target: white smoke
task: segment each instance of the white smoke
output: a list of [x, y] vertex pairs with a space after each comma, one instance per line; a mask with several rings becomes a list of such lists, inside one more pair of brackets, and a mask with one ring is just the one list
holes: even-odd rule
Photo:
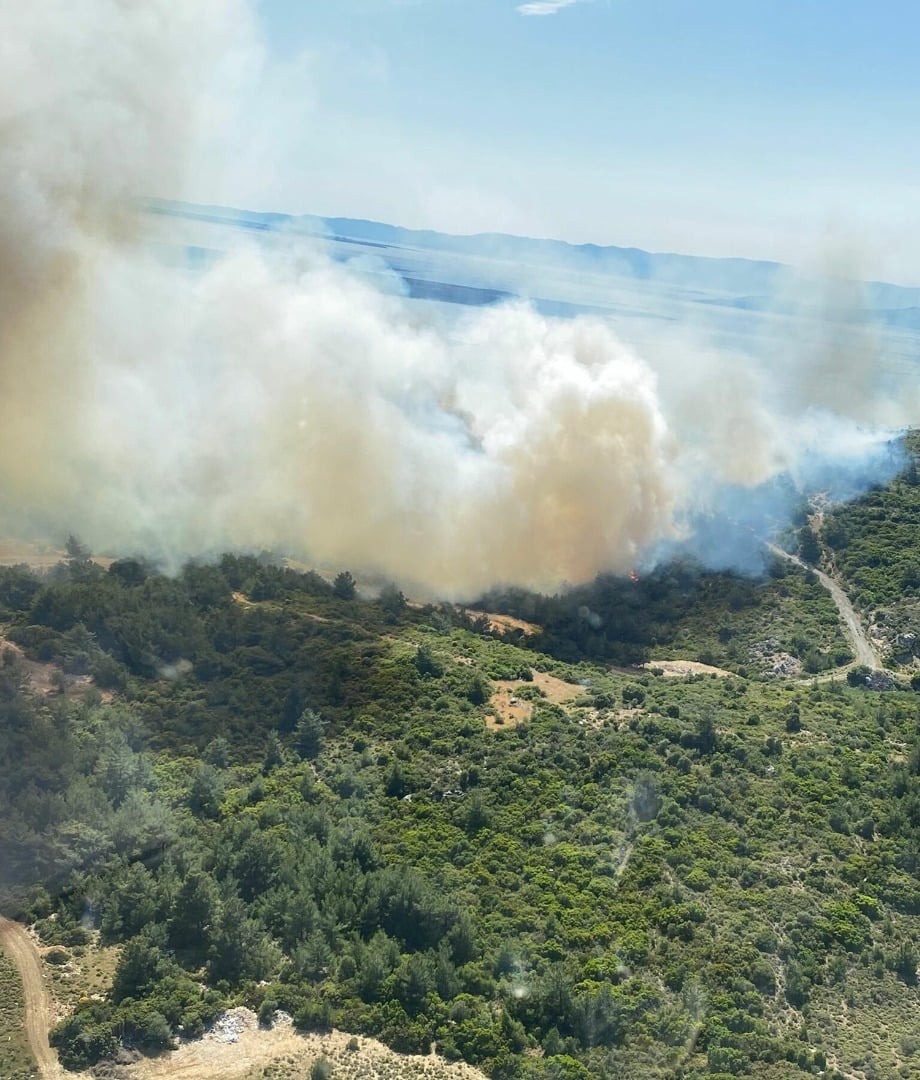
[[286, 252], [240, 248], [198, 274], [166, 267], [150, 252], [128, 200], [143, 193], [181, 194], [185, 163], [232, 115], [233, 96], [262, 60], [254, 11], [244, 0], [201, 0], [178, 6], [170, 0], [89, 0], [77, 9], [61, 0], [0, 7], [0, 481], [0, 511], [8, 528], [24, 521], [47, 533], [76, 532], [97, 551], [150, 553], [173, 561], [232, 548], [272, 548], [313, 560], [382, 574], [440, 595], [468, 594], [501, 581], [548, 589], [607, 570], [627, 570], [647, 550], [680, 532], [676, 522], [722, 483], [755, 484], [793, 466], [801, 446], [788, 433], [809, 421], [778, 411], [762, 372], [678, 344], [652, 367], [619, 343], [609, 326], [598, 320], [549, 321], [521, 304], [481, 311], [441, 328], [420, 323], [418, 313], [294, 242]]

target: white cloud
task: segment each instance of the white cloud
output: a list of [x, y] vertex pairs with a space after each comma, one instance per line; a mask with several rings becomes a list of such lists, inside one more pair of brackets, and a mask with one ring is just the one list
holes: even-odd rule
[[536, 16], [555, 15], [559, 10], [584, 0], [532, 0], [529, 2], [519, 4], [516, 9], [522, 16]]

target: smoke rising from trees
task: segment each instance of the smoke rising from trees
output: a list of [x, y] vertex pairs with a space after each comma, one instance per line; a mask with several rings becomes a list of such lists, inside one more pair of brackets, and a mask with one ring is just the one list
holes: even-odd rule
[[[0, 435], [0, 527], [52, 537], [75, 531], [96, 550], [147, 553], [173, 562], [230, 548], [271, 548], [309, 559], [383, 574], [439, 595], [467, 594], [500, 582], [549, 589], [607, 570], [622, 571], [686, 532], [688, 514], [717, 507], [722, 489], [746, 490], [800, 466], [813, 450], [817, 398], [785, 411], [760, 373], [675, 336], [668, 355], [643, 360], [598, 319], [550, 320], [521, 304], [479, 311], [439, 329], [394, 296], [383, 295], [312, 248], [295, 244], [271, 254], [245, 246], [196, 273], [162, 265], [130, 200], [146, 193], [182, 194], [185, 168], [225, 125], [264, 61], [254, 9], [242, 0], [200, 0], [179, 8], [169, 0], [92, 0], [77, 7], [51, 0], [41, 5], [7, 5], [0, 18]], [[877, 443], [848, 424], [844, 388], [836, 384], [821, 429], [850, 451]]]

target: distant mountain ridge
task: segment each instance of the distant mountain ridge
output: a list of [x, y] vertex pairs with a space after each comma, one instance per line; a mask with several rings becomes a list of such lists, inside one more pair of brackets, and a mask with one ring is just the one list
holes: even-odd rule
[[[807, 274], [785, 263], [734, 257], [719, 257], [650, 252], [637, 248], [517, 236], [498, 232], [461, 235], [414, 229], [363, 219], [241, 210], [237, 208], [148, 199], [141, 203], [147, 212], [213, 225], [266, 233], [294, 232], [379, 250], [381, 254], [408, 249], [507, 262], [530, 266], [548, 266], [573, 272], [613, 275], [637, 281], [733, 295], [733, 306], [755, 310], [767, 304], [789, 280], [819, 281], [820, 275]], [[881, 282], [860, 282], [866, 306], [894, 325], [920, 326], [920, 288]]]

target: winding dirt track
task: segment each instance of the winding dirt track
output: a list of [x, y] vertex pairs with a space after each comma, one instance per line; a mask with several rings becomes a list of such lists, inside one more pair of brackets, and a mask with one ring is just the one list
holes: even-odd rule
[[24, 1014], [24, 1025], [28, 1042], [43, 1079], [64, 1077], [65, 1073], [49, 1043], [48, 1034], [52, 1025], [52, 1013], [50, 996], [44, 984], [39, 953], [25, 928], [20, 924], [0, 917], [0, 946], [13, 962], [20, 976], [23, 986], [25, 1007]]
[[[450, 1063], [432, 1055], [403, 1057], [372, 1039], [336, 1031], [324, 1034], [301, 1034], [287, 1024], [267, 1029], [260, 1028], [255, 1014], [241, 1008], [237, 1013], [248, 1013], [248, 1023], [233, 1044], [207, 1037], [182, 1044], [177, 1050], [140, 1061], [128, 1067], [133, 1080], [250, 1080], [274, 1066], [285, 1064], [292, 1068], [277, 1071], [279, 1076], [306, 1076], [315, 1059], [326, 1056], [336, 1062], [336, 1074], [343, 1077], [400, 1076], [423, 1080], [486, 1080], [481, 1072], [462, 1062]], [[51, 996], [44, 980], [39, 952], [24, 925], [0, 917], [0, 948], [13, 962], [22, 980], [25, 1001], [24, 1022], [27, 1039], [43, 1080], [92, 1080], [89, 1073], [66, 1073], [47, 1040], [53, 1017]], [[360, 1052], [353, 1051], [353, 1042], [360, 1042]]]
[[882, 668], [881, 658], [867, 636], [858, 617], [847, 596], [838, 583], [825, 573], [809, 565], [799, 558], [770, 543], [766, 543], [769, 550], [780, 557], [814, 573], [823, 587], [829, 592], [838, 610], [847, 635], [854, 649], [857, 664], [864, 665], [874, 670]]

